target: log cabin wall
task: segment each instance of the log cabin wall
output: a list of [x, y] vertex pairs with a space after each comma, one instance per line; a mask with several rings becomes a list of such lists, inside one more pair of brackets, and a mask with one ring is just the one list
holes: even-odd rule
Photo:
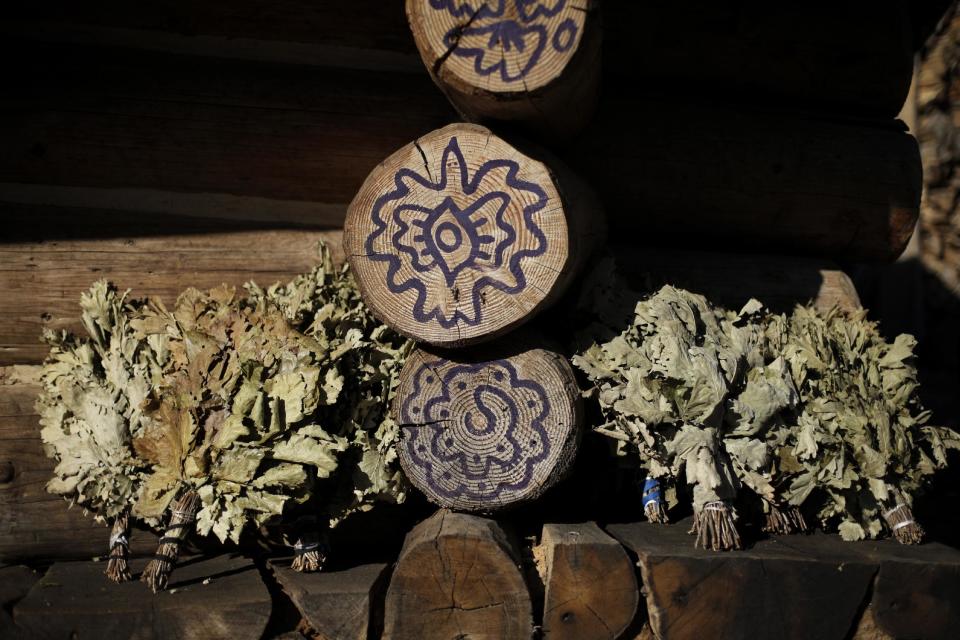
[[[424, 69], [399, 1], [360, 0], [344, 3], [299, 0], [130, 3], [111, 0], [89, 7], [62, 0], [40, 0], [10, 8], [3, 23], [4, 90], [0, 96], [0, 292], [0, 561], [84, 558], [101, 553], [100, 527], [43, 490], [53, 464], [42, 453], [33, 406], [37, 369], [47, 350], [38, 340], [43, 328], [79, 330], [76, 300], [88, 283], [103, 276], [138, 295], [156, 295], [169, 302], [182, 287], [277, 281], [312, 268], [317, 240], [327, 240], [341, 261], [340, 234], [348, 204], [374, 167], [409, 142], [460, 118]], [[699, 290], [732, 307], [755, 295], [781, 310], [808, 300], [855, 309], [861, 303], [847, 273], [856, 263], [894, 261], [907, 245], [918, 215], [923, 217], [925, 247], [934, 245], [944, 214], [934, 214], [930, 176], [925, 183], [928, 201], [921, 210], [921, 155], [930, 164], [924, 117], [943, 101], [921, 102], [921, 147], [896, 119], [910, 88], [915, 56], [948, 3], [877, 2], [869, 11], [840, 7], [821, 14], [769, 3], [698, 3], [695, 9], [609, 1], [603, 4], [602, 76], [597, 114], [581, 133], [556, 143], [536, 132], [514, 128], [548, 147], [596, 190], [606, 209], [614, 251], [637, 283], [669, 282]], [[149, 553], [155, 541], [142, 535], [132, 552]]]

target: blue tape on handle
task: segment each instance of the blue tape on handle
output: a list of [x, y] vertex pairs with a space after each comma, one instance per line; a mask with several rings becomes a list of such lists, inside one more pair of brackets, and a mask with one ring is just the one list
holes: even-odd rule
[[662, 502], [660, 481], [655, 478], [647, 477], [644, 482], [642, 496], [642, 501], [644, 508], [651, 502], [660, 503]]

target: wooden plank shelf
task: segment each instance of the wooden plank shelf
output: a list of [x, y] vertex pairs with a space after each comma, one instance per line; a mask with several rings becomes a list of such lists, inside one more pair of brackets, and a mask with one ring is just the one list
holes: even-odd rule
[[660, 640], [687, 638], [844, 638], [861, 625], [861, 614], [868, 605], [876, 627], [892, 637], [951, 638], [960, 622], [960, 551], [934, 542], [911, 548], [890, 540], [847, 543], [835, 535], [818, 534], [769, 537], [742, 551], [720, 553], [694, 548], [687, 520], [670, 525], [638, 523], [607, 526], [607, 531], [637, 555], [651, 628]]
[[[84, 562], [55, 563], [13, 610], [14, 623], [26, 637], [42, 639], [148, 637], [160, 640], [170, 638], [224, 638], [257, 640], [262, 637], [272, 610], [271, 597], [254, 563], [245, 557], [224, 555], [212, 558], [185, 558], [179, 564], [168, 591], [155, 595], [137, 580], [116, 585], [102, 575], [104, 563]], [[130, 567], [136, 576], [145, 566], [146, 560], [134, 560]]]

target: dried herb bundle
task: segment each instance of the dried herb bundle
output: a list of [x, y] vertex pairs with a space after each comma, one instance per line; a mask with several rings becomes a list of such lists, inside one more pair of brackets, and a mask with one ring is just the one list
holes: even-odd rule
[[[636, 455], [651, 477], [668, 483], [682, 473], [693, 489], [696, 544], [718, 550], [738, 547], [733, 499], [744, 486], [763, 501], [764, 530], [786, 534], [808, 528], [801, 507], [827, 529], [836, 527], [846, 540], [878, 536], [885, 525], [902, 542], [918, 542], [923, 533], [910, 514], [911, 496], [920, 488], [924, 477], [946, 464], [946, 449], [960, 447], [960, 436], [951, 430], [928, 425], [929, 414], [919, 407], [912, 337], [902, 336], [888, 344], [862, 312], [848, 315], [836, 310], [823, 315], [812, 308], [798, 307], [790, 316], [766, 313], [756, 300], [737, 313], [715, 307], [700, 296], [666, 286], [645, 299], [628, 290], [608, 262], [597, 271], [608, 286], [587, 283], [585, 307], [595, 309], [597, 320], [585, 333], [589, 346], [580, 349], [573, 362], [589, 376], [606, 422], [596, 430], [614, 439], [620, 455]], [[651, 507], [651, 521], [662, 521], [656, 509]]]
[[140, 311], [140, 303], [132, 302], [104, 281], [99, 281], [81, 296], [82, 322], [89, 335], [84, 339], [64, 333], [46, 332], [44, 337], [52, 348], [41, 375], [42, 389], [36, 402], [42, 428], [41, 437], [48, 455], [57, 461], [54, 476], [47, 484], [48, 491], [60, 495], [92, 512], [98, 520], [112, 521], [107, 575], [116, 582], [130, 579], [127, 565], [128, 511], [139, 492], [147, 466], [134, 453], [131, 441], [141, 435], [148, 420], [142, 409], [160, 369], [159, 355], [152, 345], [138, 339], [129, 320]]
[[789, 316], [769, 316], [766, 329], [770, 346], [783, 354], [802, 401], [777, 441], [778, 496], [790, 505], [804, 505], [824, 526], [835, 527], [846, 540], [878, 537], [885, 527], [902, 543], [916, 543], [922, 538], [922, 529], [914, 520], [910, 509], [914, 495], [921, 489], [924, 478], [946, 465], [947, 448], [960, 448], [960, 436], [950, 429], [929, 425], [930, 414], [919, 405], [917, 373], [913, 364], [915, 341], [912, 336], [900, 335], [891, 343], [884, 341], [875, 323], [866, 320], [864, 312], [845, 314], [835, 310], [822, 315], [811, 308], [799, 307]]
[[[156, 527], [167, 522], [157, 554], [142, 577], [155, 590], [164, 589], [183, 541], [191, 530], [238, 542], [243, 531], [283, 515], [289, 505], [299, 504], [301, 513], [322, 513], [323, 526], [334, 525], [352, 512], [369, 509], [376, 500], [403, 501], [406, 487], [392, 448], [398, 432], [388, 412], [399, 369], [411, 345], [376, 322], [363, 305], [349, 272], [334, 267], [326, 248], [321, 248], [321, 264], [313, 272], [265, 290], [251, 284], [242, 293], [225, 286], [205, 292], [187, 288], [170, 310], [154, 300], [129, 305], [104, 283], [98, 283], [84, 301], [94, 295], [111, 301], [112, 334], [123, 335], [122, 346], [98, 348], [105, 330], [85, 318], [92, 340], [57, 336], [45, 378], [45, 436], [60, 461], [51, 488], [111, 518], [126, 513]], [[323, 559], [310, 548], [297, 564], [306, 570], [319, 569]], [[114, 412], [90, 425], [74, 415], [86, 416], [102, 405]], [[80, 472], [73, 461], [93, 443], [98, 446]], [[121, 378], [114, 372], [112, 348], [125, 358]], [[94, 320], [105, 314], [99, 308], [90, 314]], [[110, 448], [99, 442], [111, 434]]]
[[737, 514], [733, 504], [740, 484], [731, 459], [722, 442], [727, 404], [734, 390], [741, 386], [759, 331], [736, 316], [711, 307], [703, 297], [667, 286], [636, 305], [633, 317], [624, 330], [605, 342], [592, 344], [573, 360], [596, 384], [599, 403], [608, 422], [597, 430], [620, 441], [623, 453], [631, 449], [639, 455], [651, 478], [673, 479], [683, 473], [687, 483], [692, 486], [697, 544], [714, 549], [738, 548], [741, 544], [735, 525]]

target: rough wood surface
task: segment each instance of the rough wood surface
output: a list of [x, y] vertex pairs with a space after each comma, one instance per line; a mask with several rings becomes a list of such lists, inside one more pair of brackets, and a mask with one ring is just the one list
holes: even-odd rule
[[[105, 557], [109, 550], [110, 529], [106, 525], [97, 523], [80, 508], [70, 508], [64, 499], [46, 492], [45, 485], [52, 476], [54, 462], [44, 454], [39, 431], [39, 422], [33, 406], [39, 386], [36, 382], [39, 367], [0, 367], [0, 562], [25, 559]], [[156, 548], [156, 536], [149, 532], [137, 530], [130, 536], [131, 552], [136, 555], [152, 554]]]
[[[180, 563], [169, 592], [156, 596], [137, 581], [115, 585], [102, 575], [102, 564], [90, 562], [56, 563], [14, 609], [14, 622], [28, 637], [40, 639], [87, 638], [153, 638], [157, 640], [226, 638], [258, 640], [263, 635], [272, 607], [269, 593], [252, 561], [242, 557], [219, 556], [211, 559], [195, 558]], [[141, 571], [145, 562], [136, 560], [131, 564], [134, 571]]]
[[387, 564], [369, 564], [338, 571], [311, 573], [301, 573], [289, 568], [289, 560], [271, 562], [272, 571], [283, 590], [291, 599], [307, 623], [321, 640], [365, 640], [379, 637], [384, 593], [389, 573]]
[[604, 67], [610, 71], [608, 85], [616, 81], [639, 87], [644, 91], [675, 95], [690, 92], [700, 99], [716, 96], [795, 109], [887, 118], [896, 117], [909, 88], [915, 47], [910, 13], [924, 3], [883, 1], [871, 12], [850, 4], [831, 6], [830, 11], [810, 4], [759, 3], [748, 0], [720, 3], [698, 0], [686, 3], [609, 2], [604, 4]]
[[545, 586], [545, 596], [542, 629], [544, 638], [580, 640], [620, 638], [636, 617], [639, 595], [635, 567], [620, 544], [601, 530], [594, 522], [578, 524], [545, 524], [543, 530], [540, 545], [534, 552]]
[[410, 140], [452, 120], [454, 112], [425, 75], [233, 61], [212, 57], [177, 56], [118, 48], [20, 42], [8, 38], [0, 47], [0, 52], [9, 56], [29, 49], [5, 74], [5, 90], [0, 100], [0, 135], [5, 149], [0, 158], [0, 200], [7, 185], [15, 193], [21, 184], [53, 185], [92, 189], [136, 189], [206, 195], [261, 198], [265, 217], [275, 208], [279, 215], [305, 222], [306, 215], [295, 203], [314, 203], [318, 213], [314, 227], [341, 226], [343, 205], [348, 203], [365, 177], [383, 158]]
[[870, 543], [863, 551], [880, 563], [873, 591], [871, 606], [874, 619], [878, 628], [893, 638], [921, 637], [932, 640], [947, 640], [956, 637], [960, 622], [960, 551], [937, 544], [926, 544], [900, 551], [894, 542], [887, 544]]
[[[918, 214], [921, 186], [921, 165], [915, 138], [888, 123], [873, 124], [841, 123], [686, 103], [624, 100], [619, 104], [609, 103], [565, 157], [601, 195], [608, 213], [611, 236], [627, 243], [655, 237], [658, 245], [728, 251], [816, 255], [851, 261], [892, 261], [902, 252], [912, 234]], [[619, 124], [627, 120], [634, 124], [628, 128]]]
[[409, 480], [435, 504], [460, 510], [487, 512], [532, 501], [564, 477], [574, 460], [581, 435], [582, 409], [577, 382], [566, 358], [528, 336], [482, 347], [448, 352], [417, 350], [405, 361], [393, 409], [402, 434], [398, 450], [400, 462]]
[[737, 310], [752, 298], [756, 298], [772, 309], [779, 311], [789, 311], [797, 304], [813, 303], [818, 309], [826, 310], [836, 305], [845, 311], [861, 308], [861, 302], [851, 279], [835, 262], [824, 259], [798, 257], [665, 249], [654, 247], [631, 247], [616, 244], [612, 249], [619, 268], [635, 289], [650, 290], [668, 284], [703, 294], [712, 301]]
[[834, 536], [789, 536], [761, 541], [748, 550], [721, 554], [693, 548], [687, 533], [689, 521], [669, 525], [641, 523], [608, 526], [607, 530], [638, 556], [650, 623], [656, 637], [662, 640], [709, 637], [714, 638], [844, 638], [852, 628], [876, 570], [876, 565]]
[[25, 597], [35, 583], [41, 578], [41, 574], [25, 566], [16, 565], [12, 566], [0, 567], [0, 638], [7, 640], [15, 640], [23, 635], [16, 627], [11, 614], [14, 605], [20, 600]]
[[478, 122], [489, 119], [516, 122], [547, 135], [569, 137], [588, 122], [593, 113], [599, 93], [601, 37], [598, 3], [593, 0], [561, 0], [551, 3], [500, 2], [490, 3], [437, 2], [433, 0], [406, 0], [406, 11], [412, 34], [427, 70], [443, 92], [467, 120]]
[[[78, 296], [97, 279], [106, 278], [122, 289], [130, 287], [134, 296], [158, 296], [166, 303], [172, 303], [180, 291], [189, 286], [205, 288], [225, 283], [238, 286], [252, 279], [265, 286], [311, 269], [317, 264], [317, 243], [324, 239], [340, 260], [340, 232], [277, 230], [244, 230], [235, 232], [177, 233], [163, 236], [138, 234], [134, 230], [127, 236], [115, 237], [25, 241], [0, 245], [0, 289], [5, 293], [0, 299], [0, 364], [40, 363], [49, 351], [40, 341], [42, 328], [80, 330]], [[57, 216], [47, 216], [46, 221], [54, 228], [57, 223]]]
[[[12, 67], [0, 108], [7, 116], [0, 123], [6, 153], [0, 159], [0, 201], [135, 209], [138, 201], [153, 211], [222, 208], [242, 216], [308, 225], [314, 205], [317, 225], [341, 225], [344, 209], [371, 170], [393, 150], [451, 120], [454, 114], [426, 75], [251, 63], [105, 48], [31, 42], [23, 63]], [[562, 158], [589, 178], [604, 197], [620, 235], [656, 236], [659, 244], [712, 246], [721, 249], [813, 253], [847, 259], [888, 259], [901, 251], [915, 220], [920, 190], [919, 160], [913, 139], [869, 122], [831, 122], [749, 109], [644, 100], [616, 104], [624, 96], [608, 91], [598, 116]], [[23, 52], [24, 43], [10, 39], [6, 52], [11, 59]], [[35, 83], [37, 77], [58, 78], [56, 82]]]
[[529, 640], [533, 632], [532, 611], [530, 596], [519, 567], [519, 554], [514, 542], [494, 520], [441, 510], [413, 529], [408, 535], [394, 571], [386, 597], [384, 638], [422, 640], [426, 638], [469, 638]]
[[[702, 0], [675, 6], [667, 3], [603, 2], [604, 68], [632, 91], [682, 93], [838, 113], [892, 117], [897, 114], [910, 81], [912, 57], [948, 0], [925, 2], [885, 2], [871, 12], [847, 3], [825, 11], [798, 4], [739, 2], [718, 3]], [[10, 36], [124, 43], [128, 46], [191, 53], [316, 64], [362, 65], [423, 71], [414, 43], [405, 22], [402, 2], [359, 0], [341, 4], [306, 0], [209, 0], [200, 6], [186, 0], [145, 3], [105, 0], [82, 10], [71, 0], [39, 0], [9, 7], [4, 26]]]
[[849, 637], [853, 640], [895, 640], [895, 638], [882, 629], [877, 623], [873, 605], [869, 604], [865, 608], [853, 632]]
[[602, 222], [602, 214], [589, 206], [589, 198], [573, 194], [585, 191], [567, 180], [560, 186], [556, 174], [542, 162], [527, 155], [481, 126], [455, 123], [415, 140], [386, 159], [370, 174], [349, 207], [344, 229], [344, 249], [369, 308], [389, 326], [415, 339], [442, 346], [461, 346], [491, 338], [517, 327], [556, 300], [580, 267]]

